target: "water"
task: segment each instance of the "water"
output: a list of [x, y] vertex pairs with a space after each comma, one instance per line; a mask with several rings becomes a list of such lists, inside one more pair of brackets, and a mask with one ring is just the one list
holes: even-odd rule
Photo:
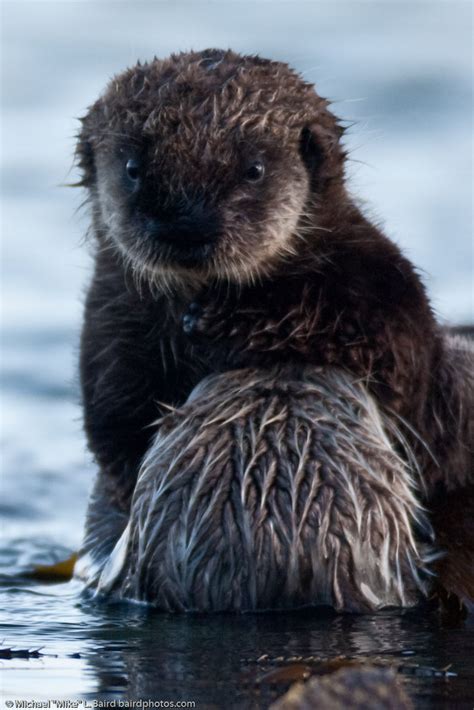
[[[270, 662], [255, 663], [260, 656], [313, 656], [332, 657], [343, 654], [364, 659], [378, 656], [397, 664], [446, 667], [451, 664], [459, 677], [448, 679], [403, 676], [407, 690], [420, 708], [434, 707], [457, 708], [472, 707], [474, 632], [472, 623], [451, 628], [442, 625], [435, 614], [385, 612], [370, 616], [338, 616], [313, 612], [273, 615], [174, 616], [148, 612], [141, 607], [130, 605], [104, 606], [79, 597], [74, 583], [58, 586], [10, 587], [4, 596], [9, 615], [1, 633], [20, 648], [42, 646], [46, 656], [36, 659], [3, 661], [3, 687], [6, 697], [45, 699], [67, 697], [117, 699], [193, 700], [197, 707], [264, 707], [286, 688], [258, 683], [259, 679], [277, 664]], [[414, 656], [401, 658], [400, 650], [414, 650]]]
[[2, 540], [0, 547], [1, 638], [5, 647], [43, 650], [41, 658], [1, 660], [2, 690], [7, 698], [137, 698], [195, 700], [198, 707], [228, 707], [232, 698], [238, 707], [264, 707], [281, 689], [258, 687], [255, 682], [269, 667], [247, 661], [262, 656], [348, 655], [365, 657], [385, 651], [397, 663], [400, 650], [413, 649], [416, 654], [405, 662], [444, 667], [451, 663], [458, 676], [449, 680], [407, 676], [406, 682], [419, 707], [472, 707], [474, 695], [474, 621], [451, 625], [431, 612], [354, 617], [316, 613], [209, 617], [158, 615], [132, 605], [104, 606], [82, 597], [76, 583], [46, 585], [26, 580], [25, 573], [35, 563], [61, 559], [79, 547], [88, 492], [94, 472], [82, 435], [75, 374], [82, 293], [91, 268], [86, 249], [80, 245], [88, 220], [76, 210], [82, 200], [79, 192], [59, 185], [76, 177], [71, 167], [76, 121], [113, 73], [138, 59], [192, 47], [227, 46], [288, 61], [317, 83], [320, 93], [337, 100], [334, 109], [342, 116], [357, 122], [347, 138], [352, 154], [351, 179], [354, 191], [368, 199], [368, 211], [384, 220], [388, 232], [420, 267], [440, 318], [459, 323], [472, 321], [472, 166], [470, 160], [472, 139], [470, 3], [284, 3], [246, 2], [199, 3], [83, 3], [65, 2], [2, 2], [2, 408], [2, 471], [1, 488]]

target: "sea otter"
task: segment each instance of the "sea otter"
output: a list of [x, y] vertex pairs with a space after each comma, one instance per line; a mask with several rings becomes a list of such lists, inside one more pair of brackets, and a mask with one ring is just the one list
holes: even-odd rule
[[77, 571], [89, 585], [103, 594], [142, 601], [166, 611], [215, 611], [295, 608], [311, 605], [326, 605], [342, 611], [369, 611], [388, 606], [413, 606], [427, 587], [427, 567], [432, 551], [427, 543], [432, 529], [417, 496], [419, 485], [414, 469], [405, 463], [388, 438], [392, 434], [403, 448], [397, 429], [381, 412], [362, 384], [339, 369], [287, 365], [274, 368], [235, 370], [203, 379], [183, 406], [171, 411], [156, 426], [156, 437], [145, 455], [127, 515], [113, 501], [113, 484], [99, 476], [90, 504], [82, 558]]
[[255, 367], [262, 375], [276, 367], [323, 367], [347, 373], [362, 383], [382, 414], [401, 435], [390, 444], [422, 471], [422, 500], [428, 505], [434, 496], [472, 486], [472, 409], [465, 404], [473, 401], [472, 360], [463, 344], [457, 360], [433, 314], [424, 287], [410, 261], [363, 214], [346, 188], [343, 130], [324, 99], [285, 64], [217, 49], [180, 54], [134, 67], [117, 76], [83, 119], [77, 150], [83, 185], [89, 192], [95, 248], [95, 271], [87, 299], [81, 346], [81, 374], [85, 427], [90, 447], [100, 467], [100, 486], [115, 509], [128, 517], [140, 468], [156, 434], [156, 420], [171, 407], [180, 407], [205, 377]]

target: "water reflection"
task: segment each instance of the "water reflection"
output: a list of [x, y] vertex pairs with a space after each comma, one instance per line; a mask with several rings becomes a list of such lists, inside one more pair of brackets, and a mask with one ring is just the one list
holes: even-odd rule
[[[395, 664], [405, 664], [408, 669], [418, 663], [427, 666], [445, 667], [452, 663], [460, 677], [450, 680], [406, 676], [407, 691], [421, 703], [426, 698], [446, 699], [452, 706], [468, 695], [473, 678], [466, 642], [474, 643], [474, 637], [463, 632], [463, 645], [459, 644], [459, 635], [445, 633], [436, 616], [432, 614], [386, 612], [376, 616], [340, 616], [316, 611], [271, 615], [174, 616], [155, 614], [142, 616], [141, 610], [131, 614], [126, 636], [111, 627], [106, 634], [99, 633], [95, 639], [98, 648], [87, 656], [87, 664], [97, 680], [97, 692], [104, 696], [119, 693], [128, 698], [191, 699], [202, 705], [227, 706], [230, 696], [240, 707], [261, 707], [262, 697], [269, 701], [286, 687], [261, 687], [255, 681], [275, 665], [270, 659], [315, 656], [329, 659], [343, 654], [355, 659], [381, 656]], [[414, 655], [406, 659], [399, 654], [404, 650], [414, 650]], [[269, 660], [257, 663], [257, 659], [268, 654]]]
[[[405, 665], [408, 672], [415, 664], [444, 668], [450, 665], [459, 676], [448, 680], [403, 674], [407, 689], [419, 707], [444, 707], [463, 707], [474, 684], [474, 621], [462, 622], [455, 628], [446, 627], [437, 614], [430, 610], [404, 612], [388, 611], [373, 615], [336, 615], [326, 610], [309, 610], [292, 613], [233, 615], [170, 615], [155, 613], [140, 605], [122, 603], [107, 605], [81, 593], [79, 585], [74, 582], [66, 584], [22, 586], [11, 585], [5, 589], [4, 602], [9, 615], [0, 617], [1, 634], [5, 647], [14, 640], [17, 648], [41, 648], [44, 655], [37, 659], [16, 659], [3, 662], [3, 688], [7, 698], [49, 698], [54, 687], [54, 696], [68, 698], [79, 697], [178, 700], [194, 700], [198, 707], [264, 707], [285, 690], [285, 686], [262, 685], [257, 682], [265, 673], [294, 656], [330, 658], [341, 656], [365, 659], [379, 657], [396, 665]], [[41, 682], [46, 671], [48, 684]], [[414, 655], [404, 656], [405, 651], [412, 651]]]

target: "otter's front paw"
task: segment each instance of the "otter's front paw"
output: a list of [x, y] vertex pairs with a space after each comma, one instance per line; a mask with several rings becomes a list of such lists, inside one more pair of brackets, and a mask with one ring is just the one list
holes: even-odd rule
[[203, 309], [201, 305], [193, 301], [189, 306], [182, 319], [182, 327], [185, 334], [189, 336], [195, 335], [196, 333], [200, 331], [199, 322], [203, 314]]
[[212, 340], [213, 341], [217, 338], [221, 339], [227, 335], [227, 325], [229, 318], [222, 313], [219, 308], [212, 303], [201, 304], [197, 302], [192, 302], [189, 306], [182, 319], [182, 324], [183, 332], [189, 337], [195, 340], [204, 341]]

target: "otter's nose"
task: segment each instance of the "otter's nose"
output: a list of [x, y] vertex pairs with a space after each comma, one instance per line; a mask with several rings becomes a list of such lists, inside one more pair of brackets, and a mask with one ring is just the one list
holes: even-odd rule
[[147, 231], [158, 241], [178, 245], [211, 243], [216, 240], [218, 232], [218, 223], [215, 215], [210, 213], [206, 214], [200, 211], [173, 216], [153, 217], [146, 220]]

